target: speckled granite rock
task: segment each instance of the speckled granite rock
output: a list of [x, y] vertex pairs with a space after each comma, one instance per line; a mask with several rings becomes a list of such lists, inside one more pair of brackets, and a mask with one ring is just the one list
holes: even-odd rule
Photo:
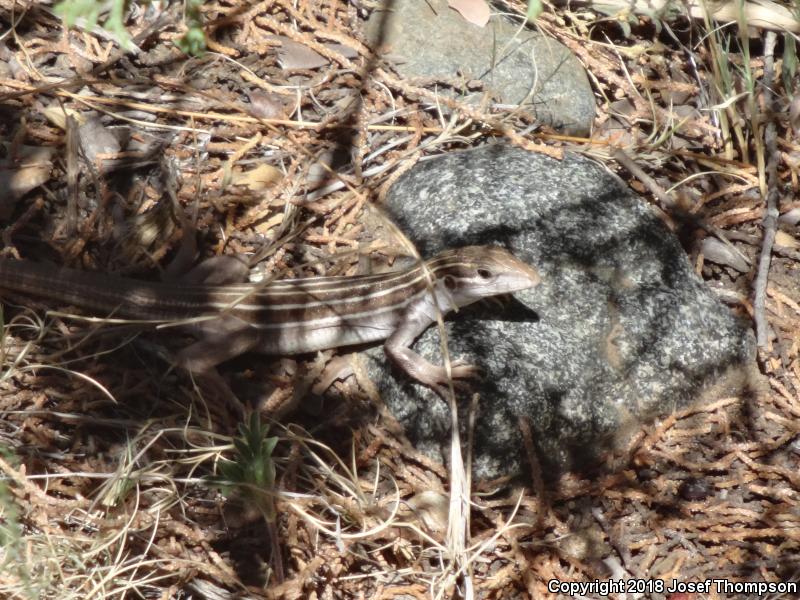
[[[703, 390], [712, 384], [731, 387], [730, 394], [745, 385], [755, 356], [752, 335], [694, 274], [678, 241], [654, 215], [649, 207], [602, 167], [575, 155], [560, 161], [505, 145], [491, 145], [464, 152], [448, 154], [417, 165], [393, 185], [388, 202], [395, 219], [426, 256], [446, 247], [486, 242], [503, 244], [539, 269], [544, 281], [538, 288], [517, 294], [518, 303], [500, 311], [496, 306], [465, 309], [448, 324], [450, 355], [477, 363], [487, 374], [477, 389], [481, 395], [475, 445], [475, 476], [484, 479], [525, 470], [520, 432], [520, 418], [530, 421], [541, 461], [552, 470], [587, 466], [629, 433], [630, 426], [701, 399]], [[406, 428], [409, 438], [421, 449], [440, 459], [447, 454], [449, 418], [446, 403], [432, 392], [401, 377], [388, 376], [388, 363], [378, 348], [371, 353], [370, 368], [389, 407]], [[440, 362], [438, 334], [434, 326], [414, 346], [428, 360]], [[728, 376], [739, 371], [742, 378]]]
[[[367, 36], [371, 44], [385, 51], [399, 73], [406, 79], [427, 85], [433, 80], [446, 82], [458, 89], [470, 88], [466, 95], [477, 101], [487, 95], [499, 104], [518, 106], [532, 114], [541, 122], [569, 134], [588, 135], [595, 113], [595, 100], [586, 74], [580, 62], [560, 43], [528, 29], [522, 29], [495, 13], [483, 29], [468, 22], [448, 6], [447, 0], [391, 0], [388, 10], [374, 10], [367, 25]], [[481, 81], [484, 89], [474, 90], [474, 81]]]

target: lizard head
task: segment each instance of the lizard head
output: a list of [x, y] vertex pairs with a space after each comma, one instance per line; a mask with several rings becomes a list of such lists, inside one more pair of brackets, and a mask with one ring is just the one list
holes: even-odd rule
[[448, 292], [452, 301], [458, 306], [464, 306], [491, 296], [519, 291], [537, 286], [541, 280], [537, 270], [519, 259], [503, 248], [495, 246], [470, 246], [444, 252], [427, 262], [436, 279]]

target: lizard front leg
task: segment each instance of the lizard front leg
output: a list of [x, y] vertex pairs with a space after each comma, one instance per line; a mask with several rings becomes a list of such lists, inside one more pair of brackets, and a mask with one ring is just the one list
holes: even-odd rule
[[[385, 354], [399, 367], [413, 379], [432, 388], [442, 396], [446, 398], [448, 377], [447, 369], [443, 366], [432, 364], [410, 348], [413, 343], [436, 319], [429, 314], [430, 307], [426, 304], [416, 306], [412, 305], [404, 314], [399, 325], [385, 343], [384, 348]], [[451, 364], [451, 375], [454, 380], [473, 378], [480, 374], [478, 367], [461, 361], [456, 361]]]

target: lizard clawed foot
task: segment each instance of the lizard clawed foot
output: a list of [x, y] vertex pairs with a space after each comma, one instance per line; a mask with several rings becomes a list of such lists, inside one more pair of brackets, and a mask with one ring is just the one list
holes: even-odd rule
[[[451, 372], [453, 380], [478, 379], [482, 373], [480, 367], [459, 359], [451, 362]], [[446, 382], [446, 369], [442, 366], [442, 371], [445, 375], [444, 379]], [[464, 384], [465, 382], [461, 381], [456, 383]]]
[[[452, 377], [454, 389], [462, 391], [470, 388], [470, 384], [467, 380], [474, 380], [480, 378], [481, 374], [481, 369], [477, 366], [462, 360], [456, 360], [451, 362], [451, 367], [450, 372]], [[444, 366], [436, 366], [431, 373], [435, 373], [431, 378], [421, 382], [430, 387], [442, 397], [446, 399], [449, 397], [449, 389], [447, 371]]]
[[449, 375], [446, 368], [441, 365], [435, 365], [426, 360], [409, 348], [399, 342], [392, 343], [391, 337], [384, 348], [387, 355], [391, 359], [413, 379], [431, 388], [444, 398], [449, 397], [449, 379], [453, 379], [453, 387], [466, 387], [465, 379], [476, 379], [481, 373], [479, 368], [462, 360], [451, 361]]

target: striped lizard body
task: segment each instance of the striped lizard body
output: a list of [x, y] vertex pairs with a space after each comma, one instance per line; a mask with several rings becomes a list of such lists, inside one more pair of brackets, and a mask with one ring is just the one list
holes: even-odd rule
[[[374, 275], [293, 279], [260, 284], [211, 286], [143, 281], [22, 261], [0, 260], [0, 289], [38, 296], [80, 307], [96, 315], [169, 322], [190, 319], [197, 341], [179, 354], [180, 365], [200, 373], [244, 352], [253, 351], [269, 355], [291, 355], [385, 340], [385, 353], [413, 378], [436, 389], [447, 379], [443, 368], [433, 365], [409, 349], [415, 339], [442, 314], [490, 296], [524, 290], [540, 283], [537, 271], [502, 248], [490, 246], [472, 246], [442, 252], [434, 258], [405, 270]], [[469, 377], [475, 370], [467, 365], [458, 365], [453, 370], [454, 377]]]

